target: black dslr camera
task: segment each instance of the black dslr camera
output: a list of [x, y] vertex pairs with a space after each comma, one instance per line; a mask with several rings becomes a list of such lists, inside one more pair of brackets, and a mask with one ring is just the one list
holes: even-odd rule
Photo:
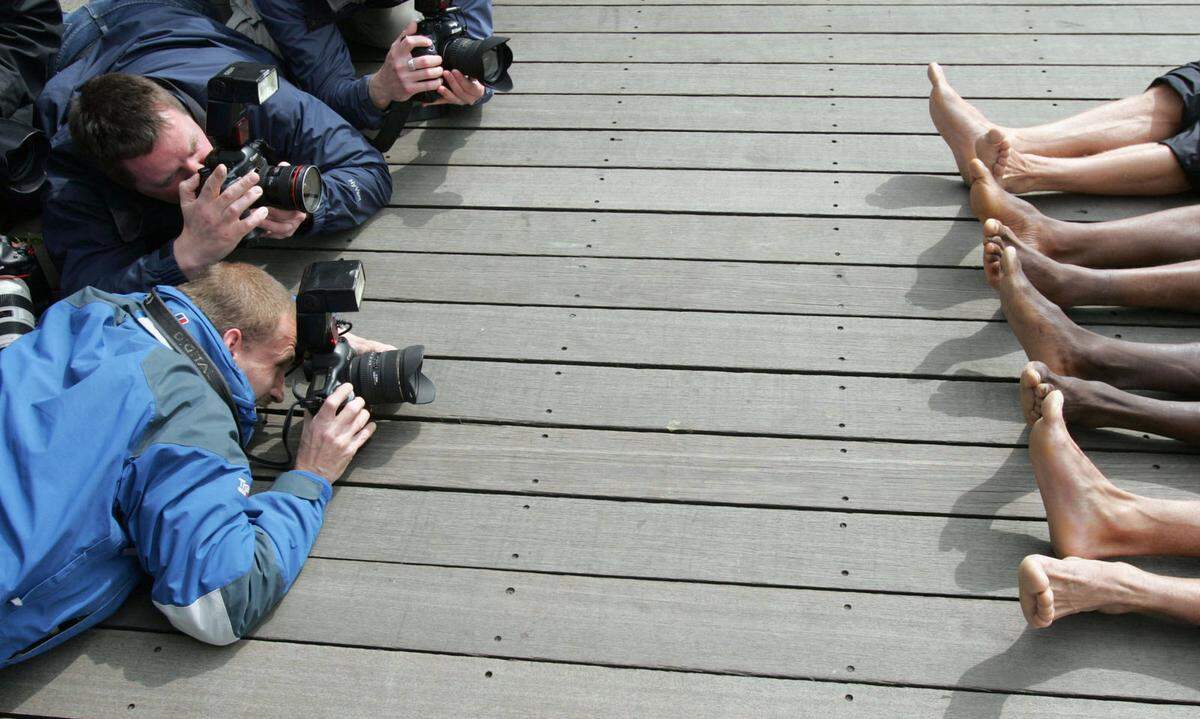
[[296, 396], [310, 413], [316, 413], [325, 401], [342, 383], [349, 382], [357, 395], [369, 405], [402, 403], [425, 404], [435, 399], [435, 385], [422, 372], [424, 346], [416, 345], [400, 350], [356, 354], [342, 337], [334, 312], [355, 312], [360, 308], [365, 279], [362, 263], [356, 260], [314, 262], [305, 269], [296, 299], [298, 334], [297, 356], [309, 385], [306, 396]]
[[[507, 72], [513, 61], [512, 52], [508, 45], [508, 37], [494, 36], [479, 40], [466, 37], [462, 22], [452, 13], [457, 10], [449, 0], [415, 0], [415, 8], [425, 17], [417, 25], [417, 34], [430, 37], [432, 46], [414, 48], [411, 53], [413, 57], [441, 55], [443, 69], [447, 71], [455, 69], [497, 90], [506, 92], [512, 89], [513, 83]], [[429, 103], [442, 99], [436, 91], [417, 93], [412, 99], [418, 102]]]
[[205, 182], [218, 165], [224, 164], [228, 171], [222, 190], [250, 172], [256, 172], [259, 177], [258, 186], [264, 191], [255, 205], [313, 213], [319, 208], [324, 195], [319, 168], [312, 165], [277, 166], [273, 161], [273, 150], [261, 139], [250, 140], [250, 121], [246, 106], [262, 105], [278, 88], [277, 72], [273, 66], [249, 62], [233, 62], [210, 79], [207, 86], [206, 132], [215, 148], [206, 158], [200, 171], [201, 183]]

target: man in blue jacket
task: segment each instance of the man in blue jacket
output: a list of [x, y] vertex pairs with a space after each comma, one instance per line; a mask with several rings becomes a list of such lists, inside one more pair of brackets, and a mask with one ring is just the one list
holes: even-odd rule
[[62, 273], [62, 287], [67, 293], [88, 285], [114, 292], [142, 291], [159, 284], [178, 284], [229, 253], [249, 228], [262, 227], [273, 238], [346, 229], [364, 222], [391, 198], [391, 180], [383, 157], [347, 122], [319, 100], [285, 82], [263, 105], [250, 108], [250, 136], [265, 140], [283, 161], [316, 165], [321, 169], [324, 200], [313, 215], [260, 208], [242, 218], [228, 210], [232, 202], [251, 199], [254, 176], [219, 193], [223, 170], [217, 170], [202, 189], [196, 174], [211, 144], [204, 134], [207, 81], [233, 61], [273, 63], [272, 55], [216, 20], [204, 0], [97, 0], [71, 16], [57, 61], [58, 73], [47, 85], [38, 102], [39, 123], [53, 144], [48, 169], [51, 190], [42, 220], [46, 244]]
[[[439, 55], [412, 57], [413, 48], [431, 46], [430, 39], [416, 34], [416, 24], [408, 20], [417, 16], [410, 1], [393, 7], [376, 7], [382, 0], [231, 0], [232, 17], [227, 23], [273, 53], [284, 70], [299, 87], [322, 100], [357, 128], [366, 130], [378, 128], [390, 103], [407, 101], [415, 94], [428, 91], [441, 95], [434, 105], [479, 105], [489, 100], [493, 91], [457, 70], [445, 72]], [[493, 35], [492, 0], [460, 0], [453, 5], [468, 37], [482, 39]], [[342, 32], [350, 38], [386, 50], [388, 55], [376, 72], [359, 77], [355, 71]]]
[[[243, 447], [256, 423], [255, 400], [282, 399], [284, 373], [292, 362], [296, 331], [295, 305], [285, 287], [251, 265], [220, 263], [180, 288], [157, 287], [166, 309], [215, 365], [232, 398], [226, 403], [189, 357], [172, 349], [147, 312], [145, 294], [115, 295], [88, 288], [53, 306], [43, 317], [40, 327], [0, 352], [0, 429], [6, 441], [0, 455], [0, 668], [27, 659], [64, 642], [114, 613], [146, 574], [153, 580], [151, 599], [176, 628], [204, 642], [227, 645], [254, 629], [292, 586], [316, 538], [333, 483], [375, 429], [360, 397], [348, 402], [352, 386], [344, 383], [304, 425], [294, 470], [280, 475], [270, 490], [250, 496], [251, 476]], [[362, 350], [383, 348], [355, 337]]]

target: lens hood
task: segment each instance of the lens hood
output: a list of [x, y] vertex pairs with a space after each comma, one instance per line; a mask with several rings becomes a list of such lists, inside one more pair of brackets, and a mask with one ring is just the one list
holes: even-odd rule
[[[457, 38], [446, 45], [443, 66], [456, 69], [498, 91], [507, 92], [514, 87], [508, 72], [513, 60], [513, 55], [508, 43], [508, 38], [500, 36], [492, 36], [481, 40], [465, 38]], [[494, 53], [493, 67], [489, 69], [485, 57]]]
[[402, 350], [400, 376], [406, 400], [414, 404], [427, 404], [434, 401], [436, 394], [436, 388], [432, 381], [420, 371], [423, 363], [424, 345], [413, 345]]
[[0, 119], [0, 185], [9, 192], [18, 195], [31, 195], [37, 192], [46, 181], [45, 162], [49, 154], [49, 143], [43, 133], [27, 125], [8, 119]]

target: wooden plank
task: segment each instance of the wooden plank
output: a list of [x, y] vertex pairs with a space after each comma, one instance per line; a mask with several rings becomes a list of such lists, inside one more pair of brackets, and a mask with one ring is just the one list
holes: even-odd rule
[[[729, 97], [718, 100], [704, 97], [631, 95], [618, 96], [592, 95], [513, 95], [500, 97], [479, 110], [456, 113], [447, 118], [429, 122], [429, 126], [479, 129], [653, 130], [731, 132], [913, 133], [935, 135], [925, 98], [832, 98]], [[974, 103], [995, 122], [1016, 126], [1048, 122], [1095, 107], [1096, 101], [1060, 100], [981, 100]], [[837, 159], [838, 141], [828, 148], [829, 159]]]
[[[134, 711], [140, 717], [222, 716], [232, 719], [293, 719], [296, 699], [302, 696], [305, 715], [346, 717], [417, 716], [427, 719], [460, 719], [467, 716], [509, 717], [513, 719], [605, 716], [617, 702], [627, 715], [674, 719], [719, 719], [752, 711], [756, 717], [824, 717], [941, 716], [951, 704], [973, 716], [988, 711], [998, 719], [1034, 716], [1061, 719], [1117, 719], [1129, 716], [1129, 703], [1027, 695], [1006, 696], [858, 684], [640, 670], [247, 640], [233, 648], [206, 648], [178, 635], [99, 629], [31, 662], [5, 670], [0, 705], [25, 715], [125, 719]], [[1189, 717], [1195, 708], [1176, 705], [1139, 706], [1139, 716], [1169, 719]]]
[[[361, 312], [349, 316], [360, 334], [396, 344], [419, 341], [438, 357], [504, 359], [546, 362], [561, 362], [563, 344], [570, 346], [574, 362], [643, 366], [745, 369], [834, 374], [879, 374], [916, 376], [1015, 379], [1027, 360], [1009, 327], [999, 322], [935, 321], [781, 315], [739, 315], [630, 310], [617, 312], [593, 309], [478, 305], [402, 304], [368, 301]], [[1096, 325], [1089, 328], [1101, 334], [1139, 342], [1185, 343], [1195, 340], [1195, 329]], [[839, 354], [853, 346], [853, 355]]]
[[[520, 62], [510, 70], [517, 83], [516, 92], [540, 94], [632, 94], [726, 96], [928, 97], [930, 87], [925, 72], [908, 65], [798, 64], [677, 64], [668, 69], [655, 64], [629, 63], [618, 66], [590, 63]], [[998, 72], [990, 66], [966, 65], [945, 68], [956, 87], [968, 98], [1016, 98], [1033, 99], [1062, 98], [1108, 100], [1140, 93], [1155, 78], [1175, 65], [1151, 67], [1115, 67], [1098, 74], [1094, 67], [1068, 66], [1020, 66]], [[363, 73], [375, 71], [377, 63], [360, 63], [357, 68]]]
[[[392, 164], [526, 166], [568, 166], [761, 170], [829, 170], [875, 172], [957, 174], [957, 169], [943, 141], [938, 136], [910, 136], [900, 142], [892, 135], [775, 134], [753, 133], [586, 131], [465, 131], [432, 128], [405, 133], [385, 155]], [[830, 153], [831, 140], [838, 140], [836, 154]]]
[[[1009, 35], [960, 33], [938, 34], [935, 39], [923, 34], [894, 34], [883, 37], [852, 28], [850, 33], [821, 35], [805, 34], [773, 34], [767, 39], [735, 34], [657, 34], [650, 36], [634, 33], [521, 33], [497, 23], [496, 31], [511, 37], [515, 55], [522, 61], [591, 62], [729, 63], [733, 58], [744, 63], [838, 62], [923, 65], [931, 61], [999, 65], [1136, 65], [1151, 66], [1181, 64], [1195, 54], [1195, 40], [1189, 35], [1156, 35], [1151, 43], [1140, 37], [1120, 34], [1094, 35]], [[972, 26], [990, 27], [986, 23]]]
[[[575, 168], [478, 167], [410, 165], [394, 169], [392, 205], [521, 209], [564, 209], [612, 211], [692, 212], [731, 214], [804, 215], [928, 218], [971, 218], [966, 188], [958, 177], [840, 173], [771, 173], [747, 171], [723, 171]], [[1189, 193], [1165, 197], [1117, 198], [1049, 194], [1038, 198], [1038, 206], [1045, 212], [1065, 219], [1108, 220], [1194, 203], [1194, 196]]]
[[[425, 362], [425, 372], [440, 387], [436, 402], [424, 406], [376, 407], [379, 416], [651, 431], [672, 431], [833, 439], [870, 439], [1011, 446], [1025, 442], [1026, 428], [1017, 403], [1016, 384], [1007, 383], [836, 376], [666, 370], [432, 359]], [[1132, 435], [1114, 432], [1080, 432], [1079, 440], [1086, 447], [1176, 451], [1183, 446], [1176, 442], [1150, 443]]]
[[[531, 427], [384, 421], [341, 481], [399, 488], [481, 491], [546, 496], [629, 498], [689, 503], [845, 509], [849, 502], [856, 510], [1036, 519], [1044, 517], [1044, 507], [1034, 485], [1027, 449], [735, 437]], [[1095, 452], [1092, 459], [1120, 486], [1141, 496], [1192, 500], [1200, 487], [1196, 480], [1200, 457], [1176, 454]], [[255, 453], [277, 456], [278, 426], [271, 426]]]
[[[1016, 567], [1027, 554], [1052, 552], [1044, 522], [730, 507], [500, 495], [458, 494], [339, 486], [312, 554], [322, 558], [601, 576], [963, 596], [1016, 598]], [[1195, 570], [1195, 560], [1154, 559], [1132, 561], [1156, 573], [1184, 575]], [[844, 496], [843, 507], [853, 506], [854, 498]]]
[[[909, 684], [929, 686], [1196, 702], [1200, 696], [1193, 668], [1199, 654], [1192, 633], [1158, 619], [1081, 614], [1039, 632], [1028, 632], [1016, 602], [608, 579], [321, 560], [311, 560], [287, 597], [256, 636], [278, 640], [324, 642], [373, 647], [761, 675]], [[166, 623], [146, 601], [134, 601], [114, 619], [113, 625], [164, 628]], [[950, 705], [945, 716], [976, 717], [960, 706]], [[989, 712], [994, 712], [1004, 697], [992, 697]]]
[[536, 7], [508, 5], [495, 8], [495, 26], [508, 32], [693, 33], [755, 33], [769, 27], [772, 33], [953, 33], [976, 27], [992, 34], [1171, 34], [1200, 25], [1200, 8], [1188, 5], [1164, 7], [1142, 6], [1008, 6], [976, 7], [951, 5], [933, 6], [705, 6], [616, 6]]
[[[934, 6], [947, 4], [921, 0], [819, 0], [689, 0], [682, 2], [675, 0], [496, 0], [495, 5], [512, 6], [559, 6], [582, 5], [608, 6], [685, 5], [767, 5], [808, 6], [848, 5], [905, 5]], [[1080, 5], [1080, 0], [1037, 0], [1036, 4], [1028, 0], [962, 0], [953, 4], [960, 5]], [[1104, 0], [1100, 5], [1179, 5], [1181, 0]]]
[[[642, 309], [664, 309], [811, 315], [866, 316], [982, 320], [1000, 319], [999, 302], [978, 271], [955, 268], [921, 268], [826, 265], [803, 265], [592, 258], [342, 252], [313, 251], [303, 254], [281, 249], [240, 250], [233, 258], [260, 265], [287, 285], [296, 285], [305, 266], [312, 261], [342, 258], [362, 260], [368, 268], [367, 298], [381, 300], [515, 304]], [[1083, 320], [1116, 324], [1196, 324], [1195, 316], [1109, 308], [1089, 308], [1072, 313]], [[836, 355], [849, 357], [858, 351], [847, 342]], [[561, 361], [573, 361], [569, 347], [560, 354]]]

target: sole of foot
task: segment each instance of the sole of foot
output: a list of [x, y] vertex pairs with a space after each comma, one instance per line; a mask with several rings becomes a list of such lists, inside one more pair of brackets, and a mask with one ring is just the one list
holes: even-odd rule
[[1126, 564], [1077, 558], [1058, 559], [1042, 555], [1028, 555], [1021, 563], [1018, 570], [1018, 589], [1022, 612], [1030, 627], [1041, 629], [1066, 616], [1091, 611], [1115, 614], [1131, 611], [1131, 607], [1121, 602], [1120, 583], [1138, 570]]
[[1132, 495], [1120, 490], [1108, 480], [1079, 447], [1069, 433], [1063, 414], [1064, 394], [1053, 388], [1040, 401], [1040, 416], [1033, 426], [1029, 440], [1029, 453], [1035, 477], [1046, 512], [1051, 542], [1057, 555], [1093, 558], [1111, 556], [1120, 553], [1120, 542], [1116, 539]]
[[989, 281], [999, 294], [1003, 312], [1010, 326], [1029, 359], [1043, 362], [1054, 372], [1076, 376], [1089, 376], [1085, 359], [1092, 341], [1088, 333], [1071, 321], [1059, 307], [1041, 294], [1023, 272], [1016, 248], [1010, 246], [1002, 248], [997, 265], [990, 270]]
[[935, 127], [950, 149], [964, 182], [970, 185], [971, 179], [966, 166], [975, 157], [975, 142], [993, 126], [980, 111], [962, 98], [948, 82], [942, 69], [937, 63], [931, 63], [927, 68], [927, 75], [932, 86], [929, 101], [929, 111]]
[[984, 258], [985, 275], [993, 288], [998, 275], [1000, 256], [1004, 247], [1013, 247], [1016, 251], [1023, 272], [1039, 293], [1064, 310], [1076, 305], [1087, 283], [1089, 270], [1059, 262], [1038, 251], [1034, 246], [998, 220], [991, 217], [984, 222], [983, 231], [985, 247]]
[[982, 161], [977, 159], [968, 163], [968, 170], [971, 180], [970, 206], [973, 213], [981, 223], [993, 218], [1009, 228], [1031, 247], [1052, 258], [1054, 254], [1050, 234], [1050, 221], [1030, 203], [1008, 192], [992, 175]]
[[985, 166], [994, 179], [1007, 191], [1018, 194], [1036, 190], [1026, 156], [1015, 149], [1011, 135], [1003, 129], [993, 127], [976, 140], [975, 149], [976, 156]]

